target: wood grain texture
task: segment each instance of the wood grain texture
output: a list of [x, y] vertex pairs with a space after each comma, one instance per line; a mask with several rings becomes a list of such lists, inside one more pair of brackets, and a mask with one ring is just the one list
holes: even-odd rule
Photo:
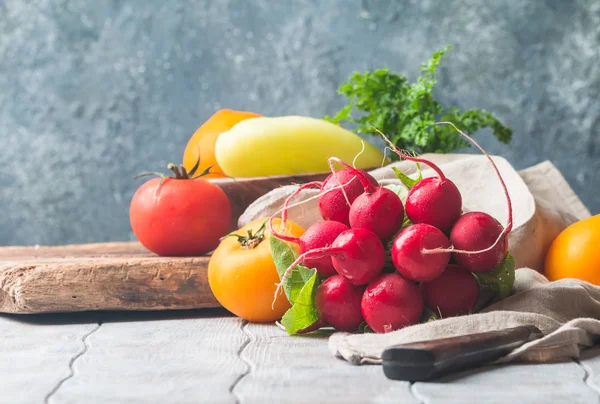
[[568, 360], [564, 362], [543, 364], [528, 364], [518, 363], [499, 366], [489, 366], [448, 376], [433, 382], [420, 382], [413, 384], [412, 391], [421, 401], [429, 404], [448, 403], [452, 404], [475, 403], [541, 403], [600, 404], [600, 395], [586, 384], [585, 380], [587, 376], [586, 371], [575, 362]]
[[234, 317], [227, 316], [220, 310], [178, 312], [78, 313], [57, 315], [12, 316], [0, 315], [0, 379], [3, 388], [0, 403], [20, 404], [39, 403], [47, 396], [49, 404], [86, 403], [265, 403], [432, 403], [549, 403], [592, 404], [600, 402], [600, 394], [594, 387], [600, 366], [600, 347], [584, 352], [580, 364], [572, 361], [549, 364], [516, 364], [482, 368], [449, 376], [434, 382], [411, 384], [386, 380], [380, 366], [353, 366], [332, 356], [328, 350], [327, 335], [290, 337], [272, 324], [247, 324]]
[[31, 313], [85, 311], [90, 310], [157, 310], [220, 307], [208, 286], [207, 273], [208, 257], [188, 257], [182, 258], [158, 257], [146, 251], [137, 243], [108, 243], [104, 244], [77, 245], [58, 247], [12, 247], [0, 248], [0, 311], [8, 313]]
[[94, 322], [74, 324], [65, 323], [61, 324], [44, 324], [25, 322], [18, 317], [0, 316], [0, 383], [2, 390], [0, 397], [0, 404], [16, 404], [43, 403], [46, 397], [63, 379], [68, 377], [70, 373], [69, 362], [83, 350], [81, 339], [98, 325]]
[[410, 392], [410, 383], [391, 381], [385, 377], [380, 366], [353, 366], [346, 362], [333, 357], [329, 351], [327, 333], [313, 335], [291, 337], [273, 324], [249, 324], [243, 329], [249, 336], [249, 343], [241, 353], [241, 358], [248, 363], [250, 372], [240, 380], [233, 392], [241, 403], [341, 403], [345, 404], [382, 402], [419, 403]]
[[330, 173], [319, 173], [277, 176], [261, 177], [226, 179], [212, 179], [211, 181], [221, 187], [230, 200], [232, 211], [232, 230], [236, 230], [238, 219], [247, 207], [257, 199], [275, 188], [287, 185], [308, 183], [307, 182], [324, 180]]
[[86, 339], [87, 352], [73, 363], [74, 376], [63, 383], [50, 400], [50, 404], [83, 403], [182, 403], [236, 403], [229, 389], [246, 370], [246, 365], [237, 354], [246, 337], [241, 329], [242, 321], [233, 317], [192, 317], [184, 319], [164, 319], [152, 321], [130, 321], [106, 322]]
[[580, 359], [580, 364], [586, 372], [586, 376], [585, 380], [587, 384], [590, 388], [594, 390], [598, 393], [599, 401], [600, 403], [600, 346], [598, 343], [593, 347], [583, 352]]

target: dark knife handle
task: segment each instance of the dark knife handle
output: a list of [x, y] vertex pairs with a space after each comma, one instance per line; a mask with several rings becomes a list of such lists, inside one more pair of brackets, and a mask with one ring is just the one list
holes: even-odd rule
[[516, 348], [531, 340], [539, 338], [543, 335], [539, 329], [533, 326], [520, 326], [518, 327], [476, 334], [426, 341], [411, 343], [388, 347], [382, 352], [382, 364], [385, 375], [391, 379], [409, 381], [424, 381], [455, 371], [474, 367], [497, 359], [507, 354]]

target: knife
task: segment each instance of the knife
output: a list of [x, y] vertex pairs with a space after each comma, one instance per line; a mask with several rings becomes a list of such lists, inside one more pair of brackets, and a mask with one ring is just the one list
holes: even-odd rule
[[382, 354], [382, 362], [384, 374], [390, 379], [408, 381], [427, 381], [452, 372], [472, 368], [495, 360], [507, 354], [513, 350], [530, 341], [541, 338], [544, 334], [535, 326], [529, 325], [500, 330], [454, 337], [410, 343], [392, 346], [385, 349]]

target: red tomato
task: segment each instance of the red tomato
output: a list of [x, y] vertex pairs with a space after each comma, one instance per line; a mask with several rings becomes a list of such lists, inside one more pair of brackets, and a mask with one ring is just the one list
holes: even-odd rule
[[230, 203], [225, 193], [216, 185], [202, 179], [184, 179], [166, 178], [159, 187], [160, 179], [154, 178], [143, 184], [134, 194], [130, 207], [130, 219], [133, 232], [141, 243], [150, 251], [163, 256], [194, 256], [206, 254], [217, 247], [220, 238], [228, 233], [232, 220]]

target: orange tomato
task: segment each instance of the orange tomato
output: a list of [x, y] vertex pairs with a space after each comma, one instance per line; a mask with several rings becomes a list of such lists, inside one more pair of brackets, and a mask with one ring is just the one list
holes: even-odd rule
[[[271, 253], [268, 225], [264, 231], [263, 236], [259, 237], [261, 225], [268, 219], [257, 219], [233, 233], [240, 236], [224, 238], [212, 255], [208, 267], [208, 276], [209, 284], [214, 295], [222, 306], [234, 314], [246, 320], [254, 322], [270, 322], [279, 320], [290, 307], [290, 303], [282, 291], [273, 305], [274, 295], [279, 278]], [[298, 225], [288, 220], [285, 229], [281, 233], [298, 237], [304, 233], [304, 229]], [[273, 226], [280, 226], [280, 219], [273, 219]], [[248, 237], [248, 231], [252, 232], [253, 237]]]
[[579, 221], [571, 225], [561, 232], [551, 245], [546, 256], [545, 265], [545, 275], [552, 281], [564, 278], [577, 278], [588, 282], [600, 286], [600, 248], [597, 247], [600, 243], [600, 214], [592, 217]]
[[239, 122], [243, 120], [262, 116], [255, 113], [243, 111], [238, 111], [227, 109], [221, 109], [214, 114], [201, 126], [196, 131], [189, 140], [184, 153], [183, 160], [183, 164], [189, 173], [200, 158], [200, 164], [197, 173], [200, 173], [209, 167], [211, 167], [209, 175], [204, 176], [204, 178], [222, 178], [226, 176], [217, 163], [215, 156], [215, 144], [217, 139], [220, 134], [229, 130]]

